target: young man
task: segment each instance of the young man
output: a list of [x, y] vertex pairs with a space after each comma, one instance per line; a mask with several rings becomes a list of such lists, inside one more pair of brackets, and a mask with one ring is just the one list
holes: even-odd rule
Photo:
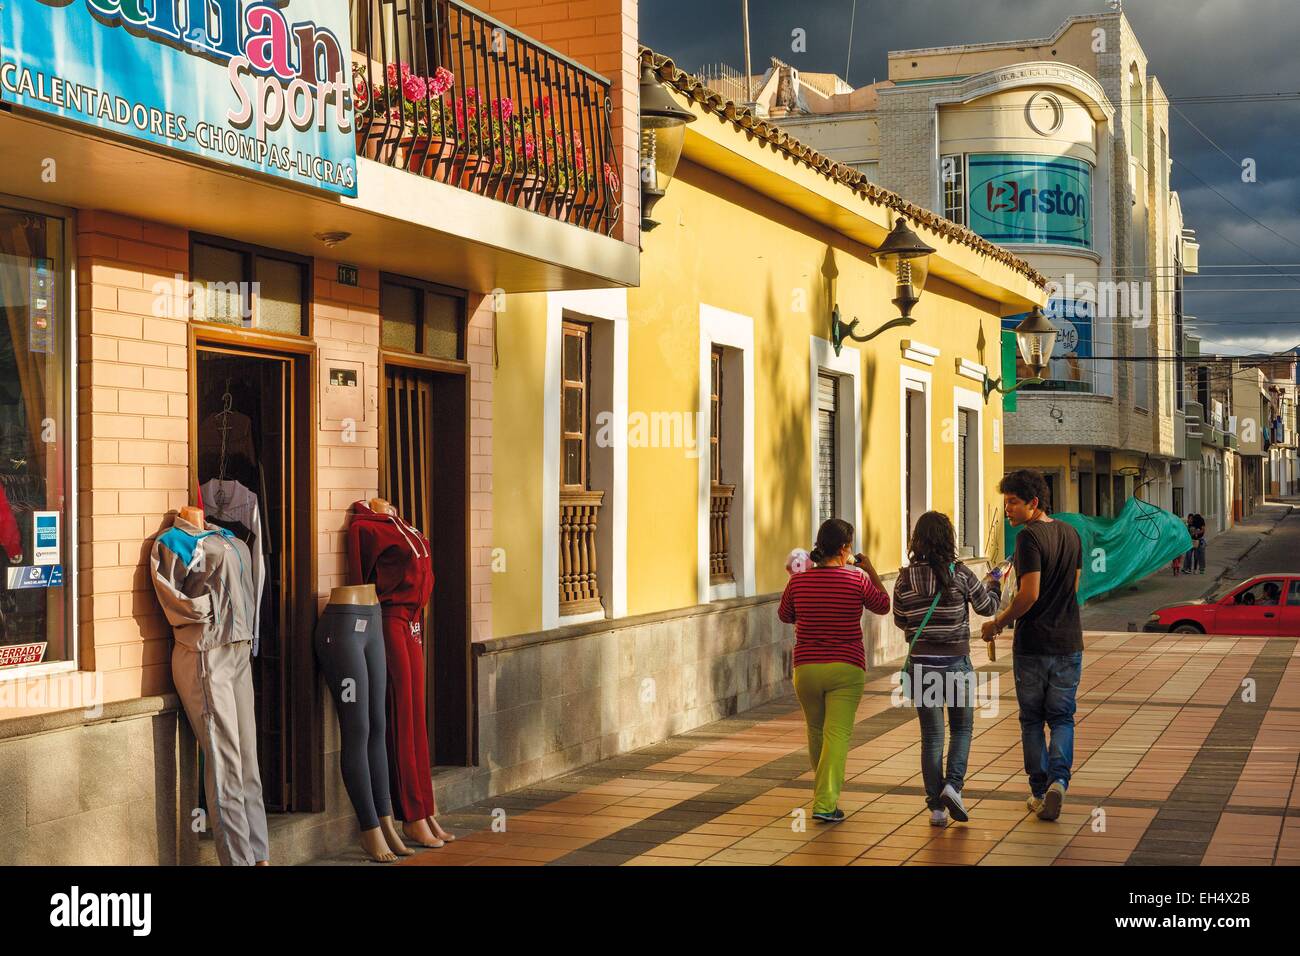
[[[1014, 622], [1013, 666], [1022, 732], [1022, 748], [1031, 791], [1027, 806], [1043, 820], [1058, 819], [1071, 773], [1077, 688], [1081, 677], [1083, 644], [1079, 610], [1076, 596], [1081, 572], [1081, 541], [1075, 529], [1048, 516], [1048, 488], [1041, 473], [1031, 470], [1018, 470], [1005, 476], [999, 486], [1008, 520], [1021, 529], [1015, 544], [1014, 563], [1018, 579], [1018, 592], [1009, 606], [981, 627], [984, 640], [993, 640], [1002, 629]], [[1051, 731], [1049, 747], [1044, 731], [1045, 722]]]

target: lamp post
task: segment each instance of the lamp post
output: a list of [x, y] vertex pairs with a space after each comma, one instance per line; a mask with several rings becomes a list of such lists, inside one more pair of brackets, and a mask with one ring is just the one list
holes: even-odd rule
[[860, 320], [855, 317], [852, 322], [845, 323], [841, 320], [838, 305], [833, 308], [831, 323], [832, 341], [835, 353], [839, 355], [845, 338], [864, 343], [892, 328], [908, 326], [915, 323], [911, 313], [923, 290], [928, 274], [928, 258], [936, 251], [924, 243], [908, 225], [903, 217], [899, 215], [885, 240], [874, 255], [878, 263], [894, 273], [896, 280], [896, 294], [892, 302], [899, 310], [899, 316], [887, 322], [872, 332], [864, 335], [854, 332]]
[[1008, 389], [1002, 387], [1004, 376], [994, 380], [985, 375], [983, 386], [984, 398], [986, 402], [994, 390], [1004, 395], [1010, 394], [1024, 385], [1043, 383], [1042, 375], [1050, 362], [1059, 331], [1046, 317], [1041, 308], [1036, 306], [1017, 326], [1014, 331], [1020, 356], [1030, 370], [1031, 377]]
[[647, 63], [642, 69], [639, 88], [641, 129], [640, 155], [641, 171], [641, 230], [648, 233], [660, 224], [650, 217], [654, 207], [664, 195], [680, 161], [684, 140], [686, 124], [695, 121], [696, 115], [679, 105], [656, 77], [651, 67]]

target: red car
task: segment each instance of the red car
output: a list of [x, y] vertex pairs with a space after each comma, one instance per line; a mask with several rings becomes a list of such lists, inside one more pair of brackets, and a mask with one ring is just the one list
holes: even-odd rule
[[1300, 574], [1275, 573], [1256, 575], [1243, 582], [1233, 585], [1218, 597], [1162, 607], [1153, 612], [1144, 626], [1143, 631], [1227, 635], [1300, 636]]

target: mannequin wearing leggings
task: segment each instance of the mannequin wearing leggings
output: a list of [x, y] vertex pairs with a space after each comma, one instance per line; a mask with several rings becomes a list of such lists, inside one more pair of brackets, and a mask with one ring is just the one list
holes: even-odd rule
[[374, 862], [392, 862], [413, 852], [404, 844], [393, 821], [386, 742], [386, 668], [383, 627], [378, 597], [373, 585], [335, 587], [316, 629], [314, 645], [320, 667], [333, 697], [340, 724], [341, 745], [340, 764], [345, 787], [358, 819], [363, 850]]

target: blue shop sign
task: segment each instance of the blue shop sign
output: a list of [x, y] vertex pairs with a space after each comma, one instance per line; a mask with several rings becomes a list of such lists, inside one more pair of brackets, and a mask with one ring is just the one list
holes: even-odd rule
[[979, 235], [994, 242], [1029, 244], [1051, 244], [1090, 248], [1092, 244], [1091, 217], [1091, 164], [1074, 158], [1037, 156], [1029, 154], [974, 154], [969, 157], [969, 179], [968, 204], [971, 228]]
[[352, 129], [349, 7], [342, 0], [59, 0], [5, 0], [0, 5], [0, 100], [212, 160], [352, 197], [357, 194], [356, 148]]

